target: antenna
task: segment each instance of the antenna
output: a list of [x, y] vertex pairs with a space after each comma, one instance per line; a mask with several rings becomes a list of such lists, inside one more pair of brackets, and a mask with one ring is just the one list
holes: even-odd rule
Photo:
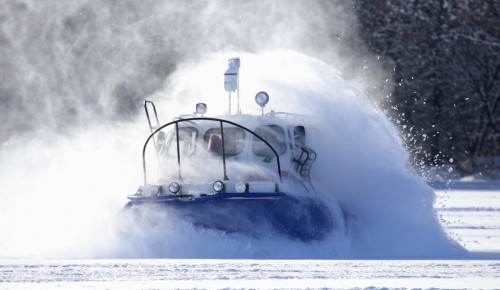
[[237, 113], [240, 113], [239, 94], [239, 76], [240, 58], [232, 58], [228, 60], [228, 67], [225, 72], [224, 77], [224, 86], [225, 90], [229, 93], [228, 100], [228, 114], [231, 115], [231, 92], [237, 91]]

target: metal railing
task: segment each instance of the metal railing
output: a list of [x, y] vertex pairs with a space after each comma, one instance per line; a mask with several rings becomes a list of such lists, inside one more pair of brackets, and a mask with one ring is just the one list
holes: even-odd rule
[[148, 185], [147, 180], [146, 155], [146, 149], [148, 144], [153, 137], [155, 135], [163, 129], [171, 125], [175, 125], [176, 134], [176, 138], [178, 171], [179, 180], [182, 180], [182, 174], [179, 139], [179, 123], [185, 122], [192, 123], [195, 121], [208, 121], [219, 122], [221, 131], [222, 147], [223, 171], [223, 176], [224, 180], [229, 180], [226, 170], [226, 158], [225, 153], [224, 134], [223, 132], [224, 128], [223, 124], [225, 123], [233, 126], [238, 127], [248, 132], [260, 140], [270, 148], [274, 154], [276, 158], [277, 166], [277, 170], [279, 177], [280, 182], [282, 182], [282, 176], [279, 155], [272, 145], [261, 137], [251, 130], [243, 126], [233, 122], [226, 120], [216, 118], [202, 117], [196, 117], [194, 118], [190, 118], [175, 120], [171, 122], [165, 124], [157, 128], [154, 132], [150, 134], [145, 143], [143, 149], [143, 163], [144, 185]]

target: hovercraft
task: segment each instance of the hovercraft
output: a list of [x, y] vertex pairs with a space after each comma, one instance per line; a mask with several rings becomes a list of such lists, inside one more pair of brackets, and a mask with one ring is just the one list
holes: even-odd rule
[[[334, 222], [331, 212], [318, 196], [310, 177], [311, 168], [316, 158], [316, 152], [307, 146], [305, 125], [308, 117], [296, 114], [277, 112], [264, 113], [264, 109], [269, 100], [269, 95], [262, 91], [256, 94], [255, 101], [261, 108], [263, 114], [257, 115], [242, 114], [239, 105], [238, 77], [240, 64], [239, 58], [232, 58], [225, 73], [224, 86], [229, 95], [228, 109], [226, 115], [215, 117], [206, 117], [207, 107], [204, 103], [196, 103], [196, 112], [190, 115], [182, 115], [165, 124], [160, 124], [155, 104], [148, 100], [143, 103], [151, 133], [145, 141], [142, 154], [144, 181], [135, 194], [128, 196], [127, 209], [169, 211], [176, 217], [189, 221], [196, 226], [231, 233], [247, 234], [258, 237], [266, 225], [275, 232], [292, 239], [306, 241], [323, 239], [333, 228]], [[236, 114], [231, 113], [231, 92], [238, 92]]]

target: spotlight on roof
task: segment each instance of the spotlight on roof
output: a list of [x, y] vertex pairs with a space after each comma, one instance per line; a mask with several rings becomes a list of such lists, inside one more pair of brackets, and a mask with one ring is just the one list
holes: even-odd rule
[[268, 102], [269, 100], [269, 96], [266, 92], [262, 91], [256, 94], [255, 99], [256, 103], [262, 108], [262, 115], [264, 112], [264, 108]]
[[203, 116], [206, 113], [207, 109], [207, 105], [204, 103], [200, 103], [196, 104], [196, 113]]

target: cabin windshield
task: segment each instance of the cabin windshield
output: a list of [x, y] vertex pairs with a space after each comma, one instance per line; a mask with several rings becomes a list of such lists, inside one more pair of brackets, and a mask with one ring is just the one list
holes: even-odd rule
[[[179, 127], [179, 149], [181, 156], [189, 156], [193, 155], [196, 149], [196, 142], [199, 134], [197, 129], [193, 127]], [[177, 156], [177, 150], [175, 134], [175, 129], [169, 132], [167, 148], [167, 156]]]
[[[265, 140], [277, 151], [278, 155], [283, 155], [286, 151], [286, 139], [285, 130], [281, 127], [277, 125], [263, 125], [255, 128], [255, 133], [261, 137]], [[270, 156], [274, 156], [274, 154], [270, 148], [263, 142], [258, 138], [254, 136], [252, 144], [252, 149], [255, 155], [260, 156], [264, 156], [268, 157]]]
[[[201, 150], [198, 147], [202, 148], [216, 156], [222, 156], [222, 139], [220, 127], [214, 127], [200, 133], [199, 128], [192, 126], [179, 127], [179, 152], [182, 157], [190, 157], [194, 155], [198, 155], [197, 150]], [[278, 125], [262, 125], [255, 128], [254, 133], [261, 137], [271, 145], [276, 151], [278, 155], [282, 155], [287, 151], [286, 134], [285, 129]], [[245, 150], [246, 138], [247, 134], [244, 129], [233, 126], [226, 126], [223, 128], [224, 138], [225, 157], [238, 156]], [[158, 136], [158, 142], [161, 144], [159, 148], [160, 155], [172, 157], [177, 156], [176, 130], [174, 129], [168, 132], [165, 143], [159, 141], [164, 137]], [[261, 140], [255, 136], [253, 136], [250, 144], [250, 148], [256, 156], [267, 157], [274, 157], [272, 149]]]
[[[245, 140], [245, 132], [243, 129], [236, 127], [223, 127], [224, 137], [224, 144], [225, 156], [235, 156], [240, 154], [244, 150]], [[218, 156], [222, 156], [222, 142], [221, 131], [219, 127], [207, 130], [204, 136], [204, 140], [208, 151], [213, 153]]]

